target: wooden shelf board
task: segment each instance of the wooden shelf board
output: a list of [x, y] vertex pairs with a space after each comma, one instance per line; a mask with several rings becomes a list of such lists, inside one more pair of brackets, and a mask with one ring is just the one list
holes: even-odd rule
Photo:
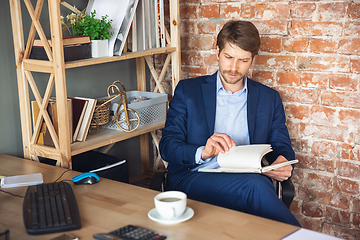
[[102, 128], [94, 135], [89, 135], [85, 141], [81, 142], [74, 142], [71, 146], [71, 156], [75, 155], [94, 149], [101, 147], [137, 136], [156, 130], [163, 128], [165, 125], [165, 121], [160, 122], [138, 128], [138, 129], [132, 132], [128, 133], [121, 131], [114, 130]]
[[[71, 154], [72, 156], [101, 147], [114, 143], [128, 139], [145, 134], [152, 131], [164, 128], [166, 122], [164, 121], [151, 124], [146, 126], [140, 127], [136, 130], [132, 132], [128, 133], [121, 131], [114, 130], [102, 128], [94, 135], [88, 135], [86, 141], [80, 142], [75, 142], [71, 144]], [[53, 159], [55, 160], [60, 158], [60, 152], [53, 147], [35, 144], [31, 144], [31, 149], [30, 154], [38, 156]]]
[[118, 61], [129, 59], [132, 59], [147, 56], [157, 54], [165, 54], [169, 53], [174, 52], [176, 51], [176, 47], [164, 47], [162, 48], [156, 48], [143, 51], [132, 52], [128, 52], [124, 53], [120, 56], [107, 57], [95, 58], [84, 59], [80, 60], [67, 62], [65, 64], [65, 69], [92, 65]]

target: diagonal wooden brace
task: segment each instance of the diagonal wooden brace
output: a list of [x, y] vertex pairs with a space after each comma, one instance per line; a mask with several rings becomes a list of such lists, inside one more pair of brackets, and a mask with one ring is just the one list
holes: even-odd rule
[[31, 139], [31, 143], [35, 143], [39, 135], [40, 129], [43, 118], [45, 122], [55, 146], [55, 148], [59, 149], [59, 140], [52, 122], [46, 109], [47, 106], [49, 101], [54, 84], [54, 76], [52, 73], [50, 76], [46, 90], [44, 95], [44, 99], [42, 99], [34, 80], [30, 72], [26, 71], [25, 74], [30, 86], [32, 90], [37, 103], [39, 107], [40, 111], [38, 118], [36, 122], [34, 131], [33, 135]]
[[33, 25], [34, 25], [39, 36], [43, 44], [45, 51], [50, 62], [54, 61], [53, 60], [53, 57], [51, 49], [49, 44], [47, 40], [44, 32], [42, 28], [38, 18], [36, 18], [36, 15], [30, 0], [24, 0], [26, 6], [28, 10], [30, 16], [32, 20]]
[[[34, 23], [32, 23], [31, 26], [29, 33], [28, 38], [24, 55], [24, 58], [27, 59], [29, 58], [30, 54], [34, 41], [34, 39], [36, 31]], [[41, 12], [43, 6], [44, 0], [38, 0], [37, 3], [34, 16], [35, 16], [36, 20], [39, 20]]]

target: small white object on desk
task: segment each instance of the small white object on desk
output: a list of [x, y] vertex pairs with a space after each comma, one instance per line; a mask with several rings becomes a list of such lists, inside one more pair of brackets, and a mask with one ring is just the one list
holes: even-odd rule
[[43, 177], [42, 173], [38, 173], [34, 174], [21, 175], [13, 176], [8, 176], [1, 179], [1, 188], [8, 188], [25, 186], [29, 186], [33, 185], [42, 184], [43, 182]]
[[301, 240], [307, 239], [326, 240], [339, 240], [342, 238], [339, 238], [322, 233], [302, 228], [298, 230], [289, 235], [284, 238], [281, 239], [284, 240]]
[[148, 212], [148, 217], [152, 220], [160, 223], [167, 224], [173, 224], [182, 222], [186, 221], [190, 219], [194, 216], [194, 211], [192, 208], [188, 207], [186, 207], [186, 209], [184, 213], [179, 217], [172, 219], [166, 219], [161, 216], [157, 211], [156, 208], [154, 208]]

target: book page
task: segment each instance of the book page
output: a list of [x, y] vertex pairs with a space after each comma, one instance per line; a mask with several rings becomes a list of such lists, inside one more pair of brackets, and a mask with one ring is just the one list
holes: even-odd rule
[[232, 148], [227, 152], [225, 154], [219, 153], [217, 161], [221, 168], [240, 168], [261, 169], [261, 160], [263, 156], [267, 153], [272, 151], [270, 144], [254, 144], [252, 145], [245, 145], [237, 146]]
[[270, 171], [274, 169], [275, 169], [286, 166], [292, 164], [298, 163], [298, 160], [292, 160], [290, 161], [289, 161], [281, 163], [271, 165], [264, 167], [263, 167], [261, 172], [265, 172]]
[[298, 160], [292, 160], [290, 161], [289, 161], [277, 164], [270, 165], [262, 168], [224, 168], [210, 169], [202, 168], [197, 171], [200, 172], [214, 172], [221, 173], [219, 172], [230, 173], [262, 173], [267, 172], [274, 169], [289, 165], [294, 164], [298, 162]]
[[200, 172], [211, 172], [222, 173], [220, 172], [227, 173], [261, 173], [261, 169], [251, 168], [221, 168], [213, 169], [201, 168], [197, 171]]

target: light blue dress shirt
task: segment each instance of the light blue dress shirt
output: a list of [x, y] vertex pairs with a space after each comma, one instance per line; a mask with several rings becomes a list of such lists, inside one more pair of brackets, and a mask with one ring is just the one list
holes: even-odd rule
[[[217, 82], [216, 113], [214, 131], [220, 133], [225, 133], [231, 137], [234, 141], [236, 145], [245, 145], [250, 144], [248, 128], [247, 115], [247, 96], [248, 92], [247, 87], [247, 76], [244, 76], [244, 88], [234, 93], [230, 91], [225, 90], [219, 76], [219, 73], [217, 73]], [[200, 168], [218, 168], [219, 166], [217, 162], [217, 156], [208, 159], [202, 160], [201, 157], [201, 151], [206, 146], [202, 146], [197, 149], [195, 160], [198, 166], [191, 170], [197, 171]]]

